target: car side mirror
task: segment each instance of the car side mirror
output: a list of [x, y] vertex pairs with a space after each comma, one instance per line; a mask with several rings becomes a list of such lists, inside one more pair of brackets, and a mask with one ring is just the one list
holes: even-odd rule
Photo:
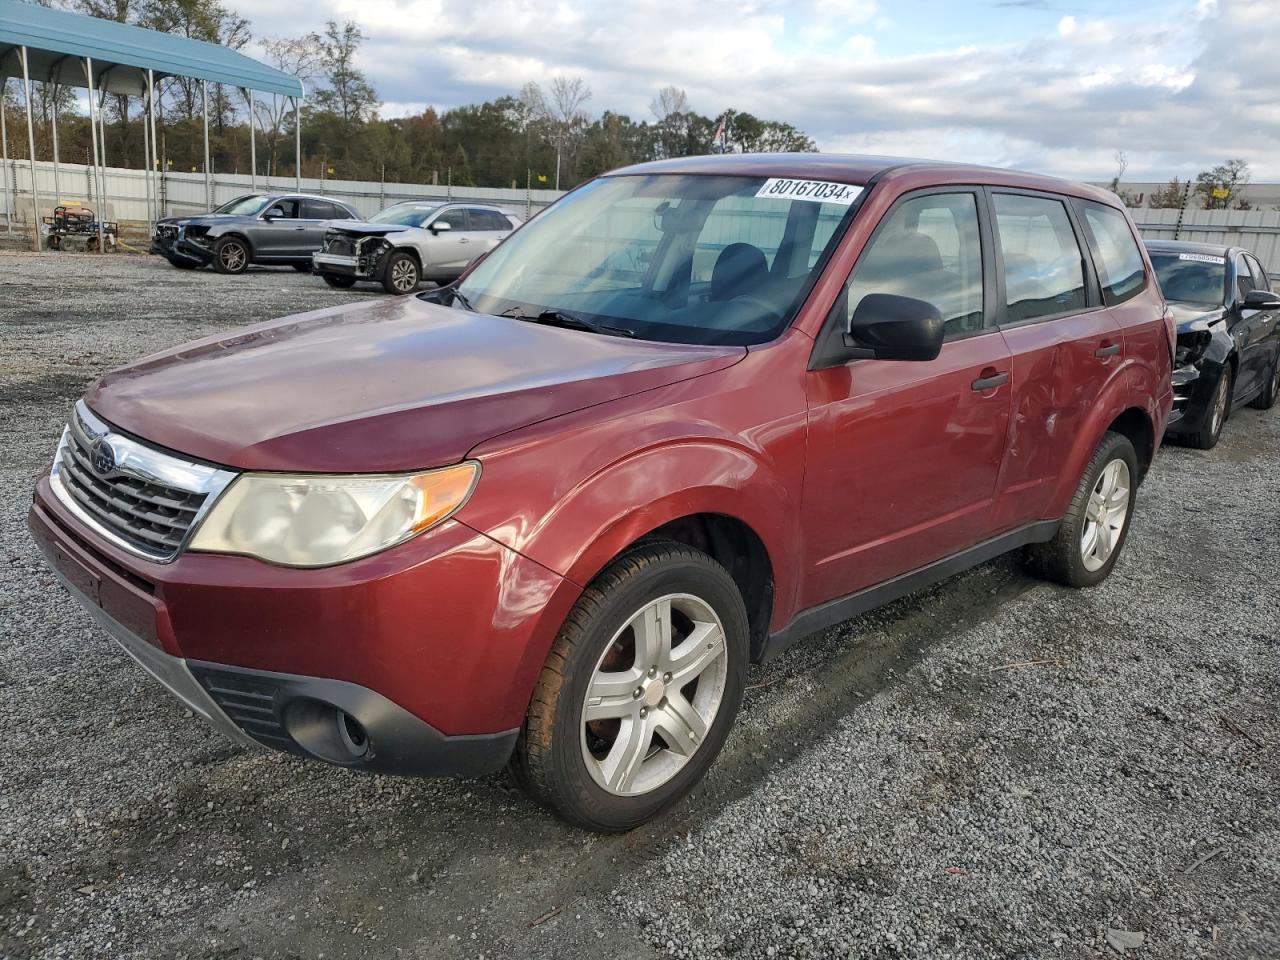
[[1268, 310], [1280, 309], [1280, 294], [1267, 290], [1254, 289], [1245, 294], [1240, 306], [1245, 309]]
[[452, 226], [449, 222], [441, 221], [436, 221], [431, 224], [429, 228], [433, 234], [452, 230]]
[[263, 219], [269, 222], [275, 219], [286, 217], [283, 208], [277, 206], [273, 206], [266, 211], [263, 215]]
[[941, 351], [944, 335], [944, 322], [938, 309], [929, 302], [899, 295], [876, 293], [866, 295], [859, 303], [851, 319], [845, 337], [845, 344], [850, 350], [850, 358], [872, 358], [886, 360], [929, 361], [935, 359]]

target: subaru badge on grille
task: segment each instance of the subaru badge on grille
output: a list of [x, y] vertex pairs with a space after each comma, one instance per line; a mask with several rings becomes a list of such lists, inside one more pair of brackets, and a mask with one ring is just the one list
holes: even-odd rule
[[91, 450], [92, 466], [97, 474], [104, 476], [112, 472], [116, 467], [116, 460], [114, 451], [108, 440], [99, 437], [93, 444]]

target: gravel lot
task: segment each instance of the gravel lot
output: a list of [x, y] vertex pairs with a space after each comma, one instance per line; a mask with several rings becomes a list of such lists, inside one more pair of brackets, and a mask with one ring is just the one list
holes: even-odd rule
[[54, 584], [24, 528], [30, 487], [46, 466], [68, 409], [90, 380], [114, 364], [227, 327], [348, 300], [368, 300], [373, 292], [338, 292], [289, 270], [260, 270], [238, 278], [175, 271], [154, 257], [0, 254], [0, 576], [0, 832], [0, 957], [312, 958], [323, 957], [1108, 957], [1280, 957], [1280, 597], [1280, 411], [1237, 410], [1216, 451], [1165, 448], [1140, 495], [1136, 522], [1117, 572], [1100, 588], [1073, 593], [1030, 580], [1010, 556], [825, 633], [754, 672], [739, 728], [703, 789], [659, 822], [625, 837], [601, 838], [567, 829], [540, 812], [501, 776], [468, 783], [375, 778], [241, 748], [215, 734], [137, 669]]

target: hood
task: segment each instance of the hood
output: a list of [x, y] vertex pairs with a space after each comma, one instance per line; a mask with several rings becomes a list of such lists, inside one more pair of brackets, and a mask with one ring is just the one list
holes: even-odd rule
[[1168, 306], [1177, 328], [1178, 333], [1209, 329], [1210, 324], [1220, 321], [1225, 315], [1225, 307], [1216, 307], [1207, 309], [1200, 305], [1189, 304], [1175, 301], [1169, 301]]
[[203, 225], [211, 225], [230, 222], [247, 222], [257, 218], [236, 215], [222, 214], [205, 214], [194, 216], [161, 218], [156, 224], [174, 224], [180, 226]]
[[326, 223], [326, 230], [332, 230], [352, 235], [373, 236], [384, 236], [388, 234], [403, 232], [413, 228], [406, 225], [371, 223], [353, 220], [334, 220]]
[[406, 297], [371, 304], [339, 307], [256, 325], [228, 336], [207, 338], [111, 371], [91, 388], [85, 399], [95, 413], [118, 428], [188, 456], [243, 469], [320, 472], [390, 472], [414, 470], [458, 462], [479, 442], [533, 423], [730, 366], [745, 356], [745, 348], [663, 344], [608, 336], [458, 310]]

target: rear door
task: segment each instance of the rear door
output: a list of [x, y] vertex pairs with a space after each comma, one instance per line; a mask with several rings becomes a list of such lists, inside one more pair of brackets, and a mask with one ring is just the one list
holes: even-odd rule
[[328, 201], [306, 197], [303, 201], [304, 216], [299, 221], [299, 229], [296, 233], [297, 244], [294, 255], [307, 257], [321, 249], [326, 223], [331, 220], [347, 218], [347, 212], [342, 208]]
[[473, 246], [469, 253], [472, 260], [492, 249], [508, 235], [512, 228], [509, 220], [497, 211], [484, 208], [468, 208], [469, 232]]
[[808, 372], [809, 442], [802, 515], [809, 556], [801, 606], [809, 606], [857, 591], [971, 546], [989, 535], [991, 509], [1008, 431], [1011, 391], [1009, 354], [991, 313], [990, 237], [979, 188], [948, 188], [908, 194], [889, 210], [864, 250], [827, 322], [845, 327], [861, 299], [870, 293], [892, 293], [926, 300], [937, 306], [945, 321], [946, 339], [939, 356], [928, 363], [863, 359]]
[[997, 529], [1012, 529], [1044, 518], [1062, 466], [1103, 387], [1123, 358], [1124, 345], [1120, 326], [1103, 302], [1073, 206], [1067, 198], [1053, 194], [992, 187], [988, 194], [995, 232], [999, 275], [998, 322], [1012, 355], [1013, 382], [1012, 421], [994, 524]]

